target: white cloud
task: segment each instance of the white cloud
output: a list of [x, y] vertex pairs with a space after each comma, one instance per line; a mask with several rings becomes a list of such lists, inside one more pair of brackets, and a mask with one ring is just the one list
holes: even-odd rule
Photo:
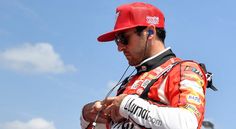
[[23, 72], [36, 73], [58, 73], [71, 72], [76, 71], [76, 68], [72, 65], [65, 65], [58, 54], [55, 52], [52, 45], [48, 43], [43, 43], [31, 44], [27, 43], [29, 44], [23, 44], [22, 46], [8, 49], [2, 52], [0, 52], [0, 65], [15, 70]]
[[53, 122], [44, 120], [45, 119], [39, 118], [34, 118], [34, 119], [27, 121], [29, 122], [24, 122], [16, 120], [17, 121], [8, 122], [2, 125], [0, 125], [0, 129], [56, 129]]

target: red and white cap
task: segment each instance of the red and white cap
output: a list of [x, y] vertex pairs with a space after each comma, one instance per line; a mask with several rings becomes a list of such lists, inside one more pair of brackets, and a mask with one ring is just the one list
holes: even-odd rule
[[125, 4], [118, 7], [117, 6], [116, 13], [117, 17], [116, 18], [116, 22], [113, 31], [103, 34], [96, 39], [101, 42], [106, 42], [111, 41], [115, 39], [115, 35], [120, 32], [125, 30], [139, 26], [146, 26], [153, 25], [157, 27], [158, 28], [164, 28], [164, 23], [165, 19], [163, 14], [159, 9], [154, 6], [153, 5], [141, 2], [134, 2], [136, 3]]

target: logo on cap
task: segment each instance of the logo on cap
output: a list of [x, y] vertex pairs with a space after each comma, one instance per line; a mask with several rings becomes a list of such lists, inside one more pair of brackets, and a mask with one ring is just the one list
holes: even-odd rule
[[147, 23], [152, 25], [159, 24], [159, 17], [153, 16], [154, 17], [150, 16], [148, 16], [147, 15], [146, 20]]

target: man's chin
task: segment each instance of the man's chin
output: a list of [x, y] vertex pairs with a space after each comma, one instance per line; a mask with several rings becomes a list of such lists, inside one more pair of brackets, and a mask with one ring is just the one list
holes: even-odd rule
[[133, 58], [131, 58], [128, 56], [126, 56], [126, 58], [130, 66], [136, 66], [140, 64], [141, 62], [141, 60]]
[[140, 63], [128, 61], [129, 65], [132, 66], [136, 66]]

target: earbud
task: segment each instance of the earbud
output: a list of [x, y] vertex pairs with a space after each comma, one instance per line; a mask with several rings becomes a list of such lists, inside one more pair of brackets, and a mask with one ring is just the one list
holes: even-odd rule
[[148, 33], [148, 37], [152, 35], [153, 34], [154, 34], [153, 30], [150, 30], [149, 28]]

